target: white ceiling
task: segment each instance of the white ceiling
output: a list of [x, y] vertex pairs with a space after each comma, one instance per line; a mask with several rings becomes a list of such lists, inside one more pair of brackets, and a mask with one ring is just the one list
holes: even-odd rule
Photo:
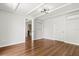
[[33, 11], [34, 12], [29, 13], [29, 15], [33, 17], [37, 17], [44, 14], [45, 13], [41, 13], [41, 10], [45, 8], [48, 8], [49, 10], [49, 12], [65, 4], [66, 3], [46, 3], [40, 6], [40, 7]]
[[7, 12], [11, 12], [23, 15], [27, 16], [25, 17], [28, 18], [33, 18], [37, 17], [41, 15], [43, 15], [43, 13], [41, 13], [41, 10], [45, 8], [47, 8], [51, 11], [67, 3], [0, 3], [0, 10], [7, 11]]
[[0, 10], [11, 12], [14, 12], [22, 14], [26, 13], [30, 11], [34, 8], [40, 4], [41, 3], [0, 3]]

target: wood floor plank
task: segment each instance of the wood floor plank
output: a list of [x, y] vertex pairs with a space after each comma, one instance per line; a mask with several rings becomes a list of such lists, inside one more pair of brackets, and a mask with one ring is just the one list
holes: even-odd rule
[[67, 45], [63, 44], [65, 45], [59, 49], [53, 54], [52, 53], [50, 54], [54, 56], [58, 56], [62, 55], [63, 57], [67, 52], [69, 48], [70, 50], [71, 46], [72, 45]]
[[74, 51], [73, 49], [74, 53], [73, 51], [73, 56], [79, 56], [79, 46], [75, 46]]
[[27, 41], [26, 43], [16, 44], [17, 45], [8, 46], [1, 48], [0, 49], [0, 56], [79, 56], [79, 46], [77, 45], [71, 44], [61, 41], [54, 40], [42, 39], [37, 39], [39, 40], [34, 40], [34, 46], [32, 46], [32, 42], [28, 40]]
[[[59, 49], [64, 47], [64, 44], [61, 45], [57, 46], [56, 46], [54, 50], [50, 50], [50, 53], [49, 51], [47, 55], [50, 56], [54, 55]], [[56, 50], [56, 48], [57, 48], [57, 49]], [[52, 52], [52, 53], [51, 54], [51, 52]]]
[[47, 55], [49, 55], [47, 54], [51, 52], [52, 49], [54, 51], [56, 47], [61, 46], [63, 45], [60, 43], [56, 44], [58, 45], [53, 45], [49, 47], [51, 48], [45, 49], [35, 54], [38, 55], [45, 55], [43, 56]]
[[67, 49], [65, 55], [68, 56], [72, 56], [74, 51], [75, 47], [76, 46], [72, 45], [68, 47], [70, 47], [70, 49], [68, 51]]

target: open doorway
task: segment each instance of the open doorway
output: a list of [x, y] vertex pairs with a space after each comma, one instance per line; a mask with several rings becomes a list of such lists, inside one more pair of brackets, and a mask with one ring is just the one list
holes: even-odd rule
[[26, 39], [25, 40], [26, 48], [32, 48], [32, 21], [28, 21], [26, 22], [26, 26], [25, 33], [26, 31], [25, 36]]
[[[28, 24], [27, 27], [28, 25], [27, 36], [29, 39], [30, 41], [32, 39], [32, 35], [31, 37], [32, 31], [32, 24]], [[28, 39], [27, 38], [27, 40], [28, 40]]]

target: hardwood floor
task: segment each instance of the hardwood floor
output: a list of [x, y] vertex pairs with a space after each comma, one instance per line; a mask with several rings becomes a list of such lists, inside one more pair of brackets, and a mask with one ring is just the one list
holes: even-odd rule
[[34, 46], [32, 46], [32, 44], [31, 40], [27, 40], [26, 43], [23, 43], [15, 45], [5, 47], [1, 48], [0, 49], [0, 56], [79, 56], [79, 46], [71, 44], [66, 43], [61, 41], [51, 40], [45, 39], [41, 39], [39, 40], [34, 40]]

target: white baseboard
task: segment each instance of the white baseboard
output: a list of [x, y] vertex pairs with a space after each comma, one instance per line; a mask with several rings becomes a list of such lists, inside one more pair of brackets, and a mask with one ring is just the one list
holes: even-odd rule
[[[77, 45], [79, 45], [79, 43], [72, 42], [63, 40], [54, 39], [54, 40], [62, 41], [66, 43]], [[49, 39], [49, 40], [53, 40], [53, 39]]]
[[67, 41], [63, 41], [70, 44], [79, 45], [79, 43], [71, 42]]
[[12, 43], [5, 45], [0, 46], [0, 48], [8, 46], [14, 45], [22, 43], [26, 42], [25, 41], [21, 41], [21, 42]]
[[[66, 43], [77, 45], [79, 45], [79, 43], [72, 42], [64, 40], [60, 40], [55, 38], [50, 39], [48, 38], [39, 38], [42, 39], [54, 40], [62, 41]], [[34, 39], [37, 40], [39, 39]]]

